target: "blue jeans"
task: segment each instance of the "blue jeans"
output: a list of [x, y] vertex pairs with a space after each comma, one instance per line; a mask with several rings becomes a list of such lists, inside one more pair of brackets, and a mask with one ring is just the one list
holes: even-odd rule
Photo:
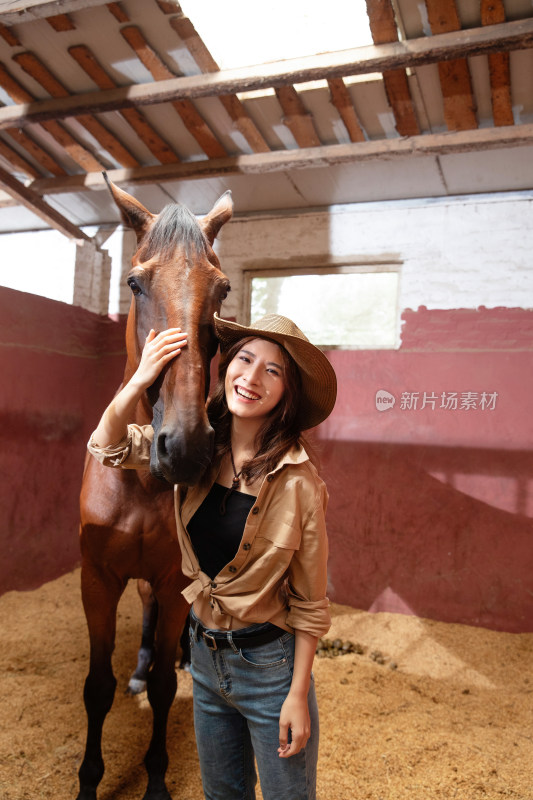
[[[194, 722], [205, 800], [256, 800], [255, 787], [257, 780], [254, 762], [255, 754], [264, 800], [316, 800], [316, 771], [319, 733], [318, 714], [313, 678], [308, 698], [311, 721], [311, 735], [304, 749], [290, 758], [279, 758], [277, 751], [279, 744], [279, 718], [282, 705], [290, 689], [294, 662], [294, 635], [288, 632], [271, 642], [239, 650], [231, 641], [231, 646], [213, 650], [209, 649], [201, 635], [198, 640], [194, 634], [195, 616], [191, 613], [191, 671], [193, 683]], [[263, 625], [254, 625], [244, 631], [265, 629]]]

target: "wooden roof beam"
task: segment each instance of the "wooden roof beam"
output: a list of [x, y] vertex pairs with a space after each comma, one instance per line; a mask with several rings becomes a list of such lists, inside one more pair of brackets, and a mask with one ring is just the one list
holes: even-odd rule
[[[506, 52], [488, 54], [492, 106], [494, 125], [514, 125], [514, 117], [512, 107], [510, 68], [510, 54]], [[506, 17], [503, 0], [481, 0], [481, 20], [483, 25], [492, 25], [505, 22]]]
[[342, 78], [332, 78], [327, 81], [330, 92], [331, 102], [337, 110], [347, 130], [351, 142], [360, 142], [365, 141], [365, 136], [350, 95], [348, 90]]
[[[476, 112], [476, 105], [473, 93], [471, 77], [468, 63], [465, 57], [438, 63], [439, 76], [443, 98], [444, 117], [448, 130], [465, 130], [479, 127]], [[433, 34], [443, 34], [461, 30], [461, 25], [456, 6], [455, 0], [425, 0], [430, 26]]]
[[43, 176], [39, 171], [14, 149], [7, 144], [4, 140], [0, 138], [0, 154], [10, 165], [13, 169], [33, 178], [38, 178]]
[[[189, 18], [184, 15], [180, 8], [180, 14], [171, 18], [169, 22], [189, 51], [203, 73], [219, 72], [219, 67]], [[253, 152], [268, 152], [270, 149], [266, 141], [247, 112], [239, 98], [235, 94], [219, 95], [220, 101], [235, 127], [245, 138]], [[176, 9], [174, 6], [174, 12], [164, 11], [164, 13], [175, 13]]]
[[[132, 128], [144, 144], [160, 163], [175, 163], [180, 160], [166, 141], [154, 129], [141, 111], [133, 108], [125, 108], [119, 112]], [[71, 56], [100, 89], [114, 88], [118, 86], [100, 64], [90, 49], [86, 45], [71, 46], [68, 51]]]
[[[105, 167], [92, 154], [75, 139], [61, 123], [53, 119], [41, 121], [41, 126], [65, 151], [69, 157], [86, 171], [100, 171]], [[6, 69], [0, 62], [0, 85], [13, 100], [17, 104], [33, 104], [34, 98]], [[44, 168], [56, 175], [56, 169], [61, 167], [52, 169], [50, 164], [51, 158], [47, 153], [45, 158], [33, 150], [32, 154]], [[22, 125], [15, 126], [5, 126], [10, 134], [17, 129], [19, 143], [22, 144], [20, 137]]]
[[[358, 143], [327, 145], [312, 148], [286, 150], [170, 165], [159, 165], [133, 169], [108, 171], [108, 176], [114, 183], [141, 184], [161, 183], [167, 181], [202, 179], [222, 176], [264, 174], [295, 169], [319, 168], [378, 160], [391, 160], [410, 157], [424, 157], [523, 146], [533, 146], [533, 124], [519, 126], [486, 128], [467, 131], [432, 134], [422, 134], [414, 137], [374, 140]], [[101, 175], [89, 174], [50, 179], [38, 179], [30, 185], [39, 193], [48, 194], [106, 188]]]
[[416, 66], [505, 50], [524, 49], [533, 47], [533, 18], [499, 24], [377, 46], [369, 46], [350, 50], [279, 62], [206, 74], [176, 78], [154, 83], [141, 84], [43, 101], [22, 106], [8, 106], [0, 109], [0, 129], [15, 125], [21, 126], [48, 119], [64, 118], [81, 113], [96, 113], [130, 107], [162, 103], [182, 98], [208, 97], [324, 79]]
[[282, 122], [287, 126], [299, 146], [304, 148], [311, 147], [318, 147], [321, 143], [312, 116], [306, 109], [301, 98], [292, 84], [291, 86], [276, 87], [275, 92], [283, 112]]
[[[213, 158], [226, 156], [226, 151], [206, 122], [199, 113], [191, 100], [187, 99], [169, 99], [173, 106], [180, 116], [185, 126], [189, 132], [196, 140], [208, 157]], [[156, 52], [149, 44], [138, 27], [134, 26], [128, 26], [121, 29], [121, 34], [141, 62], [152, 75], [156, 81], [162, 81], [175, 79], [175, 75], [168, 68]]]
[[[108, 130], [97, 118], [90, 114], [81, 114], [76, 117], [77, 122], [83, 126], [115, 161], [125, 167], [139, 166], [139, 162], [113, 133]], [[71, 96], [67, 89], [37, 57], [32, 52], [24, 52], [14, 55], [13, 59], [22, 69], [42, 86], [53, 98], [67, 98]]]
[[[382, 72], [385, 91], [394, 115], [398, 135], [416, 135], [420, 133], [420, 129], [416, 115], [405, 68], [397, 70], [386, 70]], [[367, 10], [373, 41], [377, 45], [398, 41], [398, 31], [391, 0], [366, 0]]]
[[[11, 138], [37, 162], [44, 170], [49, 172], [54, 175], [58, 176], [67, 174], [65, 169], [29, 135], [24, 131], [17, 128], [11, 128], [4, 131]], [[14, 165], [17, 162], [13, 161]]]
[[47, 203], [32, 189], [24, 186], [7, 171], [0, 167], [0, 185], [18, 204], [22, 205], [49, 225], [71, 239], [90, 241], [90, 237]]

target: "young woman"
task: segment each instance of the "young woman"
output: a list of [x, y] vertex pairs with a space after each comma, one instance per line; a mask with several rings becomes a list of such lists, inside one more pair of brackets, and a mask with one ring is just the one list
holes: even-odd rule
[[[330, 621], [326, 591], [327, 578], [326, 489], [304, 448], [300, 433], [322, 422], [332, 410], [336, 395], [336, 374], [324, 354], [287, 318], [272, 314], [247, 327], [214, 317], [221, 348], [218, 385], [208, 405], [208, 416], [215, 431], [215, 450], [211, 467], [199, 485], [184, 491], [176, 489], [176, 517], [184, 573], [193, 581], [182, 593], [192, 605], [190, 631], [195, 730], [206, 800], [254, 800], [256, 758], [264, 800], [314, 800], [316, 796], [316, 769], [318, 750], [318, 714], [311, 670], [318, 637], [328, 632]], [[106, 409], [88, 448], [104, 465], [128, 467], [147, 467], [152, 429], [127, 424], [141, 395], [155, 380], [164, 366], [187, 345], [186, 333], [173, 329], [148, 335], [139, 367], [133, 377]]]

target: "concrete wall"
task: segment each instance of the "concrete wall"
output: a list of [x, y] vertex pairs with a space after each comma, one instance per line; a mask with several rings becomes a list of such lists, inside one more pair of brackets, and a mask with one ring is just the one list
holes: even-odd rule
[[[401, 345], [393, 351], [333, 351], [329, 354], [339, 376], [339, 397], [334, 413], [315, 433], [330, 496], [330, 599], [365, 609], [395, 611], [513, 631], [533, 630], [533, 524], [532, 461], [533, 427], [530, 414], [533, 311], [531, 192], [518, 195], [372, 204], [287, 215], [268, 214], [236, 219], [223, 229], [217, 251], [233, 286], [222, 315], [243, 319], [243, 271], [247, 269], [387, 261], [398, 262], [401, 276], [398, 315]], [[5, 557], [0, 589], [26, 588], [70, 568], [77, 560], [77, 499], [87, 436], [120, 378], [123, 362], [123, 325], [79, 309], [3, 289], [0, 300], [4, 320], [1, 351], [6, 379], [1, 411], [9, 446], [3, 450], [2, 544]]]
[[125, 356], [123, 322], [117, 323], [79, 308], [6, 288], [0, 288], [0, 357], [2, 384], [0, 396], [1, 463], [0, 500], [0, 591], [33, 588], [70, 570], [79, 562], [78, 531], [79, 521], [78, 498], [88, 436], [121, 378]]

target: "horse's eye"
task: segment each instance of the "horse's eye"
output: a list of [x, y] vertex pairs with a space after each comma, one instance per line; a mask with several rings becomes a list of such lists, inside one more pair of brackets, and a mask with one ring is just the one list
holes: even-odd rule
[[134, 295], [138, 295], [142, 293], [142, 291], [140, 287], [134, 278], [129, 278], [127, 282], [130, 287], [131, 290]]
[[228, 283], [226, 286], [222, 287], [221, 292], [221, 296], [220, 294], [221, 301], [223, 301], [227, 298], [228, 294], [231, 290], [231, 287]]

